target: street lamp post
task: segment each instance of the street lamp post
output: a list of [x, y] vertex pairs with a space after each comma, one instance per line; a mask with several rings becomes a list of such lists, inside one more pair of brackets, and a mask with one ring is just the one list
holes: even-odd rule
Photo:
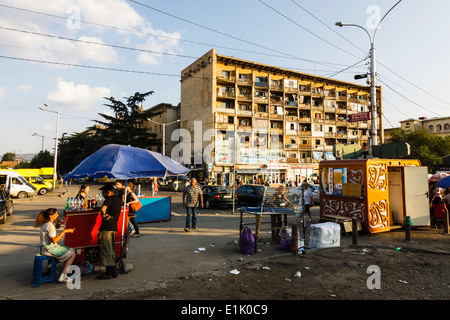
[[42, 135], [36, 134], [38, 133], [33, 133], [32, 136], [38, 136], [42, 138], [42, 145], [41, 150], [43, 153], [44, 145], [44, 136]]
[[54, 158], [54, 163], [53, 182], [52, 186], [54, 190], [56, 187], [57, 164], [58, 144], [58, 136], [59, 126], [60, 112], [55, 110], [49, 106], [47, 105], [49, 104], [44, 103], [45, 106], [51, 109], [52, 110], [48, 110], [41, 107], [40, 110], [56, 113], [57, 115], [56, 132]]
[[[336, 22], [335, 25], [341, 27], [346, 26], [350, 26], [357, 27], [365, 31], [369, 37], [370, 42], [371, 46], [370, 51], [370, 85], [371, 107], [371, 146], [378, 145], [377, 128], [377, 114], [376, 91], [376, 63], [375, 44], [374, 46], [376, 33], [381, 23], [390, 11], [402, 1], [399, 0], [382, 18], [379, 22], [374, 31], [373, 36], [363, 27], [355, 24], [345, 24], [342, 22]], [[380, 120], [382, 124], [382, 114], [380, 114]], [[370, 151], [372, 155], [372, 148], [369, 148]]]

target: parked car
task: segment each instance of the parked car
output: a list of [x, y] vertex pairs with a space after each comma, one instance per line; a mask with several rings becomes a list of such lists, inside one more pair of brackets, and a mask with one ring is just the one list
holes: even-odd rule
[[12, 215], [14, 210], [14, 206], [13, 201], [9, 195], [5, 190], [4, 188], [0, 188], [0, 224], [4, 224], [6, 221], [6, 217]]
[[227, 188], [223, 186], [215, 185], [208, 185], [202, 187], [203, 195], [203, 200], [204, 208], [208, 209], [210, 208], [222, 206], [233, 206], [233, 196], [232, 192]]
[[183, 192], [188, 185], [189, 185], [191, 180], [189, 177], [185, 176], [178, 176], [178, 178], [174, 177], [172, 181], [168, 183], [168, 189], [172, 191], [174, 191]]
[[270, 187], [266, 187], [262, 185], [255, 185], [247, 184], [249, 185], [244, 185], [240, 187], [236, 190], [237, 202], [237, 206], [256, 206], [256, 207], [260, 205], [262, 201], [264, 196], [264, 191], [268, 196], [272, 197], [275, 192]]
[[[298, 203], [302, 190], [301, 184], [295, 188], [289, 190], [288, 198], [291, 199], [294, 204], [298, 204]], [[319, 187], [320, 186], [311, 184], [310, 187], [310, 188], [312, 191], [315, 205], [320, 203], [320, 196]]]

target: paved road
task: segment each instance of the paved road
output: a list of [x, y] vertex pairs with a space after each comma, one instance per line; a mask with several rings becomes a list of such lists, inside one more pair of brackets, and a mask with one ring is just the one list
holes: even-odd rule
[[[201, 210], [198, 219], [199, 230], [188, 233], [184, 232], [185, 212], [181, 205], [181, 194], [172, 192], [160, 192], [160, 195], [170, 195], [172, 200], [172, 220], [167, 222], [140, 224], [141, 237], [131, 239], [128, 255], [125, 261], [133, 267], [132, 271], [115, 279], [102, 281], [96, 280], [94, 275], [82, 276], [81, 289], [68, 289], [65, 284], [43, 284], [38, 288], [31, 288], [31, 278], [34, 259], [39, 241], [37, 229], [33, 227], [36, 215], [42, 210], [52, 207], [60, 209], [61, 216], [67, 196], [75, 196], [80, 185], [74, 185], [67, 188], [56, 190], [44, 196], [21, 200], [15, 200], [15, 213], [7, 219], [6, 224], [0, 226], [0, 299], [22, 299], [26, 300], [43, 299], [84, 299], [94, 293], [105, 289], [126, 290], [138, 290], [157, 286], [163, 281], [194, 274], [232, 270], [234, 266], [250, 260], [257, 260], [284, 253], [277, 250], [278, 243], [272, 243], [270, 234], [264, 231], [261, 235], [265, 244], [260, 246], [258, 254], [248, 257], [242, 255], [236, 242], [239, 237], [239, 214], [232, 214], [230, 209]], [[99, 185], [92, 185], [90, 195], [98, 193]], [[313, 212], [313, 221], [318, 221], [318, 211], [316, 208]], [[255, 221], [251, 216], [244, 220], [249, 223]], [[57, 195], [65, 191], [64, 197]], [[149, 195], [149, 191], [143, 190], [143, 193]], [[345, 241], [352, 241], [349, 236]], [[198, 251], [203, 247], [206, 251]]]

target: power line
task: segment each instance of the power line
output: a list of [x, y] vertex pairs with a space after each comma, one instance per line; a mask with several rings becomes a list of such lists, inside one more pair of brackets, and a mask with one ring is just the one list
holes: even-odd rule
[[248, 44], [256, 46], [260, 48], [281, 54], [287, 57], [295, 58], [296, 59], [307, 62], [327, 65], [329, 63], [325, 62], [317, 61], [298, 57], [293, 55], [270, 48], [241, 38], [237, 37], [209, 27], [200, 24], [186, 19], [169, 13], [134, 0], [129, 0], [129, 1], [144, 7], [155, 11], [171, 17], [182, 21], [196, 26], [222, 35]]
[[344, 52], [350, 55], [359, 59], [361, 58], [355, 55], [350, 52], [343, 49], [334, 44], [318, 35], [310, 30], [304, 27], [288, 17], [284, 14], [267, 4], [263, 1], [261, 0], [257, 0], [269, 8], [285, 18], [293, 23], [302, 29], [318, 38], [323, 41], [334, 47], [339, 50]]
[[101, 43], [93, 41], [84, 40], [76, 39], [65, 37], [53, 35], [41, 33], [18, 29], [5, 27], [0, 26], [0, 29], [17, 32], [53, 38], [57, 39], [77, 42], [102, 46], [116, 48], [120, 49], [137, 51], [142, 52], [158, 54], [165, 55], [180, 57], [187, 58], [198, 59], [198, 57], [182, 55], [175, 54], [164, 52], [148, 50], [135, 48], [116, 45]]
[[93, 69], [97, 69], [110, 71], [114, 71], [130, 73], [147, 74], [151, 75], [166, 76], [175, 77], [179, 77], [179, 75], [151, 72], [147, 71], [131, 70], [115, 68], [84, 65], [71, 63], [59, 62], [40, 60], [36, 59], [22, 58], [8, 56], [0, 55], [0, 58], [23, 61], [43, 63], [46, 64], [58, 65], [67, 66], [87, 68]]
[[[152, 33], [111, 26], [84, 20], [80, 20], [80, 23], [82, 23], [105, 28], [133, 33], [141, 35], [153, 36], [155, 37], [173, 40], [212, 47], [220, 48], [248, 53], [268, 56], [280, 58], [289, 59], [299, 60], [311, 63], [320, 64], [332, 67], [334, 65], [339, 66], [343, 66], [343, 64], [334, 63], [301, 58], [278, 51], [268, 48], [266, 49], [273, 51], [283, 54], [282, 55], [278, 55], [266, 53], [247, 50], [212, 44], [189, 40], [170, 37]], [[35, 14], [42, 15], [54, 18], [67, 20], [67, 17], [60, 16], [32, 10], [0, 4], [1, 7], [5, 7], [11, 9], [22, 11]], [[160, 10], [152, 8], [147, 6], [148, 8], [156, 10], [165, 14], [169, 14]]]
[[414, 101], [413, 101], [396, 90], [394, 89], [385, 82], [379, 79], [380, 83], [381, 82], [390, 89], [408, 101], [429, 112], [438, 115], [439, 117], [443, 117], [443, 116], [433, 111], [426, 108]]

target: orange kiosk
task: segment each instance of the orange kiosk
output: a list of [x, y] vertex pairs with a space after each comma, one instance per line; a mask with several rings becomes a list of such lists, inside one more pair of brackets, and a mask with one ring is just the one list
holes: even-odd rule
[[[100, 208], [92, 208], [92, 209], [69, 211], [64, 210], [65, 222], [65, 227], [69, 229], [76, 228], [75, 233], [67, 233], [65, 236], [64, 245], [76, 249], [77, 255], [74, 263], [76, 264], [87, 260], [91, 262], [99, 262], [98, 243], [97, 235], [101, 224], [101, 215], [99, 214]], [[116, 261], [120, 258], [122, 253], [122, 258], [126, 258], [127, 246], [129, 241], [128, 234], [128, 210], [126, 208], [125, 217], [124, 229], [122, 229], [123, 221], [123, 208], [122, 210], [117, 225], [118, 229], [115, 243]], [[124, 230], [125, 242], [124, 240], [123, 249], [121, 245], [122, 230]]]
[[355, 217], [360, 221], [363, 230], [372, 233], [382, 232], [403, 227], [405, 216], [410, 216], [413, 226], [430, 226], [428, 194], [428, 167], [422, 167], [419, 160], [393, 159], [386, 159], [372, 158], [370, 159], [321, 161], [319, 165], [320, 177], [320, 213], [321, 219], [328, 220], [343, 218], [351, 219]]

